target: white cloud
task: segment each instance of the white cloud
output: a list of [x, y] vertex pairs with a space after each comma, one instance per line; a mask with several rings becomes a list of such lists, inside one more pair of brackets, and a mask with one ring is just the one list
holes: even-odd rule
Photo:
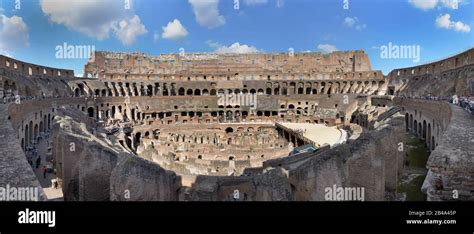
[[222, 45], [220, 43], [212, 41], [213, 40], [210, 40], [206, 41], [206, 44], [210, 45], [208, 46], [215, 49], [221, 47]]
[[471, 29], [469, 25], [462, 23], [464, 22], [458, 21], [451, 21], [450, 19], [450, 15], [448, 14], [444, 14], [446, 15], [441, 15], [436, 18], [436, 22], [435, 23], [437, 27], [442, 28], [448, 29], [452, 29], [459, 32], [466, 32], [464, 33], [470, 32]]
[[224, 16], [220, 15], [218, 7], [219, 0], [189, 0], [189, 2], [192, 6], [197, 22], [202, 26], [204, 26], [210, 29], [224, 25], [226, 22]]
[[244, 0], [244, 4], [250, 6], [252, 6], [262, 4], [267, 4], [268, 2], [268, 0]]
[[216, 42], [210, 41], [205, 42], [212, 48], [214, 48], [216, 53], [236, 53], [240, 54], [249, 53], [255, 53], [260, 51], [255, 47], [244, 44], [241, 45], [238, 41], [229, 46], [224, 46]]
[[351, 28], [355, 28], [357, 30], [361, 30], [366, 28], [368, 26], [365, 24], [361, 24], [359, 23], [359, 19], [356, 17], [345, 17], [345, 18], [343, 22], [344, 25]]
[[166, 39], [170, 39], [175, 40], [183, 38], [187, 36], [188, 35], [188, 31], [186, 29], [180, 22], [178, 19], [174, 19], [174, 20], [168, 23], [167, 26], [161, 28], [163, 29], [162, 37]]
[[72, 30], [80, 32], [100, 40], [107, 39], [112, 32], [125, 44], [135, 40], [136, 36], [146, 33], [146, 28], [142, 25], [138, 16], [134, 15], [130, 15], [131, 11], [127, 9], [123, 2], [114, 0], [88, 1], [68, 1], [46, 0], [41, 0], [40, 3], [42, 11], [52, 23], [61, 24]]
[[317, 46], [318, 50], [319, 50], [324, 53], [331, 53], [335, 51], [339, 51], [338, 50], [334, 45], [328, 44], [320, 44]]
[[459, 5], [459, 4], [463, 2], [463, 0], [441, 0], [442, 3], [445, 7], [453, 9], [457, 9]]
[[24, 48], [29, 46], [28, 38], [29, 40], [28, 28], [22, 18], [17, 16], [8, 17], [4, 15], [0, 15], [0, 51], [11, 51]]
[[432, 9], [436, 7], [438, 3], [438, 0], [409, 0], [408, 2], [417, 8], [424, 10], [427, 10]]
[[427, 11], [425, 10], [430, 10], [442, 6], [453, 9], [457, 9], [459, 4], [463, 2], [463, 0], [409, 0], [407, 1], [415, 7]]
[[141, 24], [140, 19], [137, 15], [135, 15], [129, 20], [121, 20], [117, 29], [114, 29], [116, 34], [116, 35], [124, 45], [130, 45], [134, 43], [136, 39], [136, 37], [146, 33], [147, 31], [145, 27]]
[[345, 25], [349, 27], [353, 27], [355, 24], [357, 20], [357, 17], [352, 17], [354, 18], [348, 17], [347, 16], [344, 20], [343, 24], [344, 22], [344, 26]]

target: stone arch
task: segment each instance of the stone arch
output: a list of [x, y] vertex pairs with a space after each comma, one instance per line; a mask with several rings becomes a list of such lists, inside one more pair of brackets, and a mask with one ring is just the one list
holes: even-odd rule
[[422, 133], [422, 139], [426, 139], [427, 133], [427, 125], [426, 120], [423, 120]]
[[409, 114], [407, 113], [406, 112], [405, 117], [406, 130], [408, 133], [409, 129], [409, 124], [410, 126], [409, 118]]
[[421, 121], [419, 122], [418, 123], [418, 130], [417, 128], [418, 132], [417, 134], [420, 138], [422, 135], [422, 125]]
[[432, 136], [431, 143], [431, 149], [432, 151], [435, 150], [436, 145], [435, 142], [435, 138], [436, 137]]
[[141, 132], [137, 132], [135, 135], [134, 140], [134, 146], [133, 144], [134, 149], [138, 149], [136, 148], [140, 145], [141, 137]]
[[81, 95], [79, 88], [75, 88], [77, 89], [74, 89], [74, 96], [76, 97], [80, 97], [80, 93]]
[[178, 94], [180, 96], [184, 96], [185, 94], [185, 90], [182, 86], [180, 89], [179, 87]]
[[33, 140], [36, 142], [37, 139], [39, 134], [38, 124], [35, 124], [34, 127], [34, 136]]
[[201, 90], [199, 89], [195, 89], [194, 94], [196, 96], [201, 96]]
[[46, 131], [44, 130], [49, 129], [49, 126], [47, 125], [48, 121], [48, 116], [45, 114], [43, 118], [43, 131]]
[[418, 135], [418, 124], [417, 120], [414, 120], [413, 134], [414, 133], [416, 135]]
[[94, 116], [94, 108], [93, 107], [89, 107], [87, 110], [88, 116], [93, 118]]
[[426, 139], [428, 148], [431, 149], [431, 143], [432, 145], [431, 141], [431, 137], [432, 139], [431, 134], [431, 123], [428, 123], [427, 132], [427, 137]]
[[24, 139], [26, 140], [25, 148], [23, 149], [27, 149], [26, 148], [29, 144], [29, 137], [30, 139], [29, 130], [29, 126], [27, 123], [25, 126], [25, 135]]

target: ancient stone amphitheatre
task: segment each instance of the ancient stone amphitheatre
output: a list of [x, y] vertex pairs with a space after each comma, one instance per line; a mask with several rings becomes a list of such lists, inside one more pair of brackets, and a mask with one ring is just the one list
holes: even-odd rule
[[[68, 201], [231, 201], [325, 201], [325, 187], [364, 187], [366, 201], [403, 200], [400, 185], [407, 170], [408, 140], [410, 136], [418, 138], [429, 154], [423, 174], [423, 184], [420, 188], [428, 201], [453, 200], [453, 190], [458, 193], [457, 200], [474, 200], [473, 115], [460, 107], [437, 99], [432, 96], [470, 96], [469, 84], [474, 78], [474, 48], [453, 56], [428, 64], [394, 70], [386, 76], [372, 67], [365, 51], [339, 51], [326, 54], [314, 52], [289, 54], [284, 53], [218, 54], [214, 53], [152, 54], [96, 51], [84, 68], [84, 77], [76, 77], [73, 71], [20, 61], [12, 57], [0, 56], [0, 94], [4, 102], [1, 106], [0, 186], [37, 187], [40, 192], [39, 200], [57, 199]], [[35, 149], [45, 153], [41, 165], [47, 166], [47, 172], [38, 172], [34, 162]], [[300, 150], [312, 146], [311, 152]]]

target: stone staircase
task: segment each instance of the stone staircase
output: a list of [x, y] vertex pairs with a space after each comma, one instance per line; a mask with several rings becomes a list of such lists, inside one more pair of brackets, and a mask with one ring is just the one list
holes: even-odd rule
[[390, 108], [390, 109], [379, 116], [378, 115], [377, 122], [381, 122], [389, 118], [400, 111], [401, 111], [401, 108], [397, 106], [394, 106]]

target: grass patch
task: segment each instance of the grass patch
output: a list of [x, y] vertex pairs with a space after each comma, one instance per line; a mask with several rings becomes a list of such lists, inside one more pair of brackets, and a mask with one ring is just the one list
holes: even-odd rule
[[423, 174], [419, 174], [426, 170], [426, 164], [429, 157], [429, 154], [425, 145], [423, 141], [410, 134], [406, 134], [406, 141], [408, 152], [406, 160], [408, 161], [408, 165], [407, 170], [404, 174], [404, 178], [412, 177], [411, 181], [405, 181], [404, 183], [400, 181], [397, 187], [397, 191], [400, 193], [406, 193], [406, 201], [426, 201], [426, 194], [422, 193], [421, 190], [422, 185], [426, 176], [426, 172]]
[[421, 189], [424, 179], [426, 175], [419, 175], [413, 179], [408, 183], [400, 183], [398, 187], [398, 192], [401, 193], [406, 193], [406, 201], [426, 201], [426, 194], [422, 193]]
[[411, 135], [409, 135], [407, 141], [407, 145], [411, 146], [410, 147], [408, 154], [407, 161], [408, 159], [408, 166], [411, 167], [426, 168], [426, 164], [429, 156], [427, 149], [422, 141]]

